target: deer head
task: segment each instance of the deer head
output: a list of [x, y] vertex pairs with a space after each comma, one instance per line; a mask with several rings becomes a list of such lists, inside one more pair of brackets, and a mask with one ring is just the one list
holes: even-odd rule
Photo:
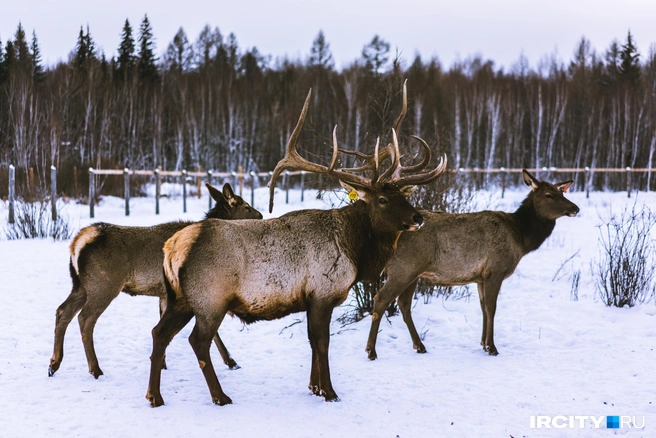
[[532, 198], [536, 213], [540, 217], [551, 220], [555, 220], [560, 217], [565, 216], [573, 217], [577, 215], [579, 211], [579, 207], [564, 197], [564, 195], [567, 191], [574, 181], [570, 180], [554, 184], [538, 180], [525, 169], [523, 169], [522, 174], [525, 184], [533, 190], [529, 196]]
[[216, 201], [216, 205], [212, 209], [206, 213], [205, 219], [211, 218], [228, 219], [262, 219], [262, 214], [245, 201], [239, 196], [234, 193], [229, 183], [225, 183], [222, 192], [207, 182], [206, 186], [209, 191], [211, 197]]

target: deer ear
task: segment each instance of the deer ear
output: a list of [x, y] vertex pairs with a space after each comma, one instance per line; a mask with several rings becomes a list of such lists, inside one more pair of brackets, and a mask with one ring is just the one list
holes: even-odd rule
[[226, 202], [226, 200], [224, 196], [220, 191], [210, 184], [208, 183], [205, 184], [209, 192], [211, 197], [218, 203], [221, 204]]
[[368, 195], [368, 193], [363, 187], [356, 185], [349, 184], [345, 182], [340, 180], [339, 182], [346, 191], [350, 193], [353, 192], [357, 193], [357, 199], [366, 199]]
[[415, 190], [416, 190], [417, 186], [411, 185], [407, 185], [409, 186], [404, 186], [399, 189], [402, 194], [406, 197], [410, 197]]
[[570, 187], [574, 182], [573, 180], [568, 180], [570, 181], [567, 181], [555, 184], [556, 187], [563, 193], [567, 193]]
[[533, 190], [537, 189], [538, 185], [539, 185], [539, 181], [525, 169], [523, 169], [522, 172], [523, 177], [525, 184]]
[[234, 207], [237, 203], [238, 202], [237, 198], [232, 189], [229, 183], [225, 183], [223, 187], [223, 195], [227, 201], [230, 206]]

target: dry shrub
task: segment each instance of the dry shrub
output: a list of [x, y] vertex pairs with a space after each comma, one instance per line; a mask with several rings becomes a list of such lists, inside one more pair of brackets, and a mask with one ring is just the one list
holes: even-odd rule
[[62, 214], [59, 204], [57, 219], [53, 221], [52, 216], [51, 204], [50, 200], [44, 197], [40, 200], [32, 201], [20, 200], [15, 203], [15, 223], [11, 224], [7, 223], [4, 230], [6, 238], [10, 240], [40, 238], [51, 238], [54, 240], [69, 240], [75, 232], [70, 225], [68, 217]]
[[621, 307], [634, 305], [646, 302], [653, 298], [656, 285], [654, 278], [656, 267], [654, 263], [655, 248], [653, 242], [652, 231], [656, 222], [656, 215], [644, 204], [639, 210], [635, 204], [630, 210], [626, 208], [620, 215], [612, 215], [599, 226], [600, 257], [592, 261], [592, 270], [595, 275], [595, 289], [602, 301], [608, 306]]

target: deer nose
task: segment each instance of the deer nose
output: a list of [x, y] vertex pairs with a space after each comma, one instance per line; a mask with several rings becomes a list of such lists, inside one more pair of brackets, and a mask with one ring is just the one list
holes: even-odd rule
[[417, 226], [421, 226], [422, 225], [424, 220], [422, 215], [418, 213], [414, 215], [413, 216], [413, 220]]

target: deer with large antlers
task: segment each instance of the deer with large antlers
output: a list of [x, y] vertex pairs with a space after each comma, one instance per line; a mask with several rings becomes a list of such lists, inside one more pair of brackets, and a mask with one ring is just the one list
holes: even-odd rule
[[304, 160], [297, 152], [297, 141], [310, 103], [311, 91], [307, 97], [297, 124], [288, 141], [286, 156], [277, 164], [269, 184], [271, 211], [276, 180], [285, 169], [295, 168], [334, 177], [348, 190], [356, 190], [359, 200], [340, 209], [295, 211], [277, 218], [261, 221], [207, 221], [187, 228], [177, 233], [165, 243], [164, 269], [167, 282], [168, 304], [164, 315], [153, 331], [153, 348], [147, 397], [153, 407], [164, 404], [160, 391], [161, 364], [168, 343], [194, 315], [196, 323], [189, 339], [205, 378], [214, 404], [224, 405], [232, 402], [222, 389], [212, 365], [209, 350], [212, 338], [227, 313], [238, 316], [245, 323], [280, 318], [294, 312], [306, 311], [308, 335], [312, 351], [312, 360], [309, 385], [311, 392], [330, 401], [339, 400], [331, 382], [328, 357], [330, 322], [333, 308], [345, 300], [352, 285], [357, 281], [377, 278], [395, 249], [397, 240], [403, 231], [417, 231], [423, 223], [423, 218], [406, 199], [414, 185], [425, 184], [439, 177], [445, 170], [445, 160], [429, 172], [403, 176], [397, 173], [400, 155], [396, 133], [392, 132], [391, 164], [382, 174], [378, 153], [374, 154], [373, 175], [370, 179], [336, 167], [338, 148], [335, 129], [333, 133], [333, 156], [328, 167]]

